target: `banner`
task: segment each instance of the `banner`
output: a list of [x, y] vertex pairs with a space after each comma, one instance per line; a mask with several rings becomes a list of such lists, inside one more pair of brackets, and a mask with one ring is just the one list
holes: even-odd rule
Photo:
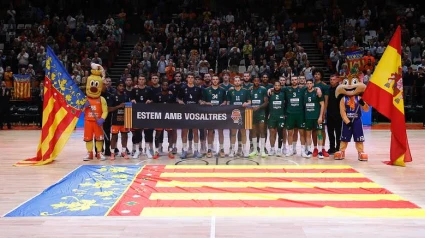
[[15, 74], [13, 75], [14, 85], [14, 93], [13, 98], [16, 99], [30, 99], [31, 97], [31, 82], [30, 84], [31, 75], [27, 74]]
[[252, 117], [253, 113], [252, 109], [239, 106], [209, 106], [193, 104], [186, 105], [176, 104], [135, 104], [127, 103], [125, 111], [125, 128], [165, 128], [186, 129], [197, 128], [204, 129], [208, 128], [221, 129], [252, 129]]
[[348, 66], [348, 70], [349, 68], [350, 72], [355, 63], [358, 63], [359, 69], [360, 70], [362, 69], [364, 64], [364, 60], [363, 58], [364, 54], [363, 51], [354, 51], [352, 52], [347, 52], [345, 53], [346, 57], [346, 62]]

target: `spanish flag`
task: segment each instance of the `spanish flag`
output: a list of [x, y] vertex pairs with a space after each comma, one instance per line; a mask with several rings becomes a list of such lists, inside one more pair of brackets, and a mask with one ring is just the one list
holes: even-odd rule
[[36, 165], [44, 165], [53, 161], [62, 150], [70, 137], [74, 129], [85, 104], [86, 98], [85, 94], [80, 90], [67, 71], [58, 59], [51, 48], [47, 46], [47, 56], [45, 70], [42, 124], [41, 137], [38, 147], [36, 157], [30, 158], [16, 163], [15, 166]]
[[391, 121], [391, 136], [390, 161], [385, 163], [390, 165], [405, 166], [405, 162], [411, 162], [412, 160], [407, 138], [405, 118], [404, 108], [403, 89], [402, 71], [401, 62], [401, 30], [399, 25], [377, 66], [371, 78], [363, 95], [363, 98], [366, 102]]

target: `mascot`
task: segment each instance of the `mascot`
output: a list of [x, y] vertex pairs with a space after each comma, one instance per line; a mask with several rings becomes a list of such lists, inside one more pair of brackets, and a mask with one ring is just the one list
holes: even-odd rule
[[84, 136], [84, 141], [86, 142], [87, 154], [83, 161], [88, 161], [93, 159], [93, 137], [95, 140], [95, 144], [97, 153], [96, 155], [97, 159], [104, 160], [107, 158], [101, 153], [103, 145], [104, 135], [103, 128], [102, 126], [108, 114], [108, 109], [106, 99], [100, 96], [102, 90], [105, 73], [102, 66], [97, 64], [92, 63], [91, 66], [92, 70], [90, 75], [87, 80], [86, 89], [87, 100], [85, 105]]
[[353, 136], [358, 154], [358, 161], [368, 161], [368, 155], [364, 151], [364, 140], [363, 126], [361, 118], [361, 108], [366, 112], [369, 110], [369, 106], [365, 103], [361, 97], [366, 88], [366, 86], [358, 75], [350, 74], [343, 78], [342, 83], [336, 88], [336, 97], [340, 99], [340, 112], [342, 119], [342, 126], [340, 150], [334, 154], [334, 160], [341, 160], [345, 158], [345, 151], [349, 142]]

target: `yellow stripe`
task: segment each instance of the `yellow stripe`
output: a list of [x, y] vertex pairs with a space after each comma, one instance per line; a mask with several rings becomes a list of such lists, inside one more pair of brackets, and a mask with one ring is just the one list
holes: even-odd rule
[[390, 46], [388, 46], [385, 51], [378, 64], [370, 80], [370, 81], [379, 86], [384, 90], [391, 94], [393, 94], [393, 86], [392, 88], [393, 83], [391, 83], [390, 87], [387, 87], [384, 85], [388, 83], [388, 79], [390, 78], [392, 73], [398, 73], [399, 66], [400, 68], [401, 66], [401, 57], [398, 53], [397, 50]]
[[243, 216], [257, 216], [302, 217], [391, 217], [395, 218], [400, 217], [425, 217], [425, 209], [354, 209], [353, 208], [349, 209], [326, 207], [322, 208], [248, 208], [244, 207], [238, 208], [171, 208], [167, 207], [151, 208], [148, 207], [143, 209], [141, 216], [155, 216], [159, 217], [174, 216]]
[[307, 165], [263, 165], [259, 166], [249, 165], [167, 165], [166, 164], [165, 169], [351, 169], [352, 167], [348, 165], [337, 165], [315, 164], [309, 164]]
[[72, 134], [75, 128], [76, 122], [77, 124], [78, 119], [79, 118], [75, 117], [74, 118], [72, 121], [63, 132], [60, 138], [55, 145], [55, 146], [49, 159], [41, 161], [34, 165], [42, 165], [47, 164], [53, 161], [58, 155], [62, 150]]
[[48, 134], [47, 136], [41, 144], [42, 152], [42, 156], [48, 150], [49, 146], [49, 144], [54, 135], [58, 125], [59, 125], [67, 113], [66, 109], [62, 108], [53, 116], [55, 117], [53, 122], [49, 129], [48, 130]]
[[274, 193], [152, 193], [149, 199], [152, 200], [222, 200], [269, 200], [286, 199], [296, 201], [375, 201], [384, 200], [399, 201], [404, 199], [399, 196], [395, 194], [303, 194], [299, 193], [289, 194], [284, 193], [280, 194]]
[[375, 183], [371, 182], [349, 183], [337, 182], [322, 183], [318, 182], [317, 183], [289, 182], [192, 182], [172, 181], [170, 182], [158, 181], [155, 187], [202, 187], [227, 188], [247, 188], [245, 187], [260, 188], [270, 187], [277, 188], [312, 188], [316, 187], [321, 188], [382, 188], [381, 186]]
[[135, 173], [135, 177], [134, 175], [133, 178], [126, 190], [123, 192], [122, 193], [115, 202], [108, 210], [105, 214], [104, 216], [108, 216], [112, 209], [115, 207], [117, 203], [119, 203], [122, 198], [131, 187], [131, 186], [134, 182], [144, 167], [145, 166], [141, 166], [141, 168]]
[[[51, 113], [52, 112], [55, 100], [52, 97], [48, 99], [46, 107], [43, 111], [42, 122], [42, 131], [47, 130], [44, 127], [48, 120]], [[40, 141], [38, 146], [37, 153], [41, 150], [41, 155], [43, 155], [47, 149], [48, 148], [42, 147], [43, 140], [42, 142], [42, 134], [41, 132]], [[46, 94], [46, 88], [45, 86], [44, 94]]]
[[210, 178], [215, 177], [231, 178], [232, 177], [242, 177], [246, 178], [251, 177], [256, 177], [279, 178], [291, 177], [300, 178], [307, 178], [305, 177], [312, 178], [363, 178], [365, 175], [358, 173], [170, 173], [166, 172], [162, 173], [160, 177], [206, 177]]

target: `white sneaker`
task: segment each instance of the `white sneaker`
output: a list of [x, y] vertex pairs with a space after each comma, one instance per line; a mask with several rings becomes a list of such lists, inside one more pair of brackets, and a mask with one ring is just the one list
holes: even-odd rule
[[153, 157], [153, 156], [150, 150], [148, 150], [150, 149], [146, 150], [146, 155], [148, 159], [152, 159]]
[[268, 155], [264, 150], [261, 154], [261, 157], [264, 158], [268, 157]]
[[276, 153], [274, 148], [271, 148], [268, 154], [270, 156], [274, 156]]
[[284, 155], [287, 157], [294, 155], [293, 151], [291, 151], [293, 150], [289, 148], [288, 150], [287, 148], [287, 153]]
[[288, 148], [284, 147], [282, 149], [282, 155], [286, 155], [287, 153], [287, 149]]
[[230, 158], [234, 158], [236, 153], [234, 150], [231, 150], [229, 154], [229, 156]]
[[305, 150], [302, 150], [301, 152], [301, 156], [304, 158], [308, 158], [307, 154], [306, 154]]
[[134, 159], [138, 159], [140, 155], [140, 151], [138, 150], [136, 150], [133, 155], [132, 158]]
[[278, 148], [276, 151], [276, 155], [277, 157], [281, 157], [282, 155], [282, 150]]

